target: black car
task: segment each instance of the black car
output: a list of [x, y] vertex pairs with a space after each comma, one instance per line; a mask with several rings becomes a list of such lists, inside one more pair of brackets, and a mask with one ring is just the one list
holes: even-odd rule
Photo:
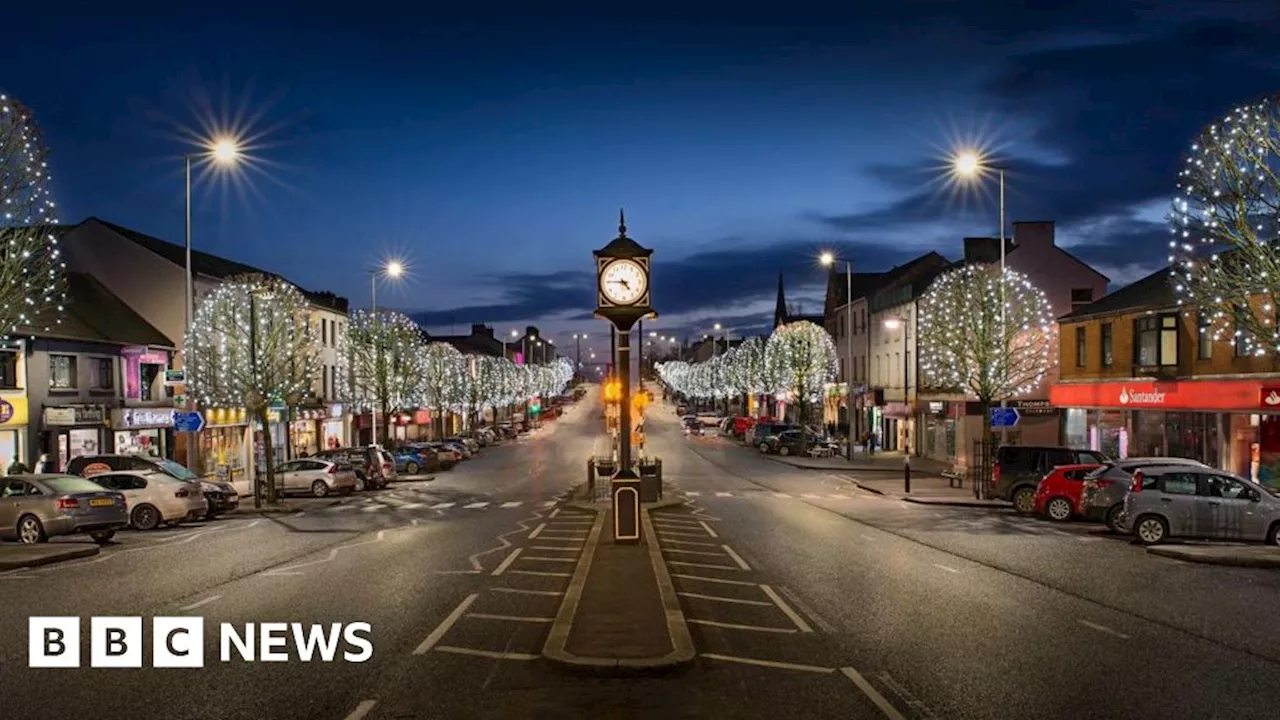
[[383, 470], [383, 464], [378, 448], [371, 446], [361, 446], [325, 450], [314, 454], [315, 458], [328, 461], [348, 464], [354, 469], [357, 479], [357, 491], [382, 488], [387, 486], [391, 480]]
[[1061, 465], [1090, 464], [1103, 464], [1108, 460], [1101, 452], [1055, 446], [1036, 446], [1008, 445], [999, 448], [993, 465], [990, 492], [991, 497], [1011, 501], [1018, 512], [1029, 515], [1034, 511], [1035, 493], [1041, 479], [1054, 468]]
[[168, 459], [137, 455], [112, 454], [102, 455], [76, 456], [68, 464], [66, 473], [88, 478], [99, 473], [113, 471], [129, 471], [160, 472], [187, 482], [199, 482], [208, 505], [206, 519], [212, 519], [218, 515], [237, 510], [239, 503], [239, 494], [230, 483], [198, 476], [180, 463]]

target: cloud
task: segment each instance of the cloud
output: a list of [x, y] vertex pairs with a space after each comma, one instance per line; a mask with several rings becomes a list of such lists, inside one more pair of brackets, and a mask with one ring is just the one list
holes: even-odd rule
[[444, 310], [414, 311], [408, 314], [417, 322], [428, 327], [521, 321], [552, 316], [569, 311], [594, 306], [594, 276], [586, 271], [562, 270], [548, 273], [505, 273], [480, 276], [480, 284], [496, 288], [503, 300], [489, 304], [464, 306]]

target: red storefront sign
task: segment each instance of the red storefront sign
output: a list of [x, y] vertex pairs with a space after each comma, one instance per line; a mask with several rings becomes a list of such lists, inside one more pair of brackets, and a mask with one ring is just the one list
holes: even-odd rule
[[414, 411], [413, 418], [413, 424], [420, 425], [429, 425], [431, 421], [430, 411], [420, 409]]
[[[1280, 403], [1273, 405], [1266, 403], [1266, 396], [1273, 388], [1257, 380], [1188, 380], [1190, 381], [1149, 382], [1059, 383], [1050, 388], [1050, 402], [1055, 407], [1129, 409], [1166, 409], [1255, 411], [1259, 409], [1280, 409]], [[1273, 389], [1280, 394], [1280, 386]]]

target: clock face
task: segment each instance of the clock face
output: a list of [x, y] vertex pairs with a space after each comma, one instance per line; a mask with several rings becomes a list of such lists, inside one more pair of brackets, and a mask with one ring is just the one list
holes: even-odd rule
[[647, 289], [647, 277], [642, 266], [633, 260], [620, 259], [610, 262], [604, 269], [601, 276], [601, 290], [605, 297], [611, 302], [618, 305], [630, 305], [635, 303], [643, 297]]

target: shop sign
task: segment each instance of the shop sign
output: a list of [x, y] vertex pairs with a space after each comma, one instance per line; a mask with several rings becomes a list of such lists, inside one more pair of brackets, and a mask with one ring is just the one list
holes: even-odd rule
[[1263, 386], [1260, 391], [1259, 407], [1265, 409], [1272, 409], [1280, 411], [1280, 386]]
[[106, 414], [102, 406], [71, 406], [69, 407], [45, 407], [44, 412], [44, 425], [51, 426], [105, 424]]
[[126, 428], [172, 427], [174, 423], [174, 410], [170, 409], [150, 408], [131, 408], [122, 411], [119, 425]]
[[1246, 380], [1096, 383], [1057, 383], [1050, 389], [1050, 404], [1056, 408], [1071, 407], [1125, 409], [1144, 409], [1232, 410], [1251, 411], [1266, 406], [1266, 394], [1261, 382]]
[[1030, 400], [1016, 400], [1008, 402], [1008, 406], [1016, 409], [1021, 416], [1053, 415], [1057, 413], [1058, 409], [1053, 407], [1048, 399], [1032, 399]]
[[335, 419], [341, 418], [345, 412], [342, 404], [331, 404], [329, 407], [329, 417]]
[[429, 410], [416, 410], [413, 415], [413, 423], [417, 425], [429, 425], [431, 422], [431, 416]]
[[0, 426], [13, 426], [26, 425], [28, 421], [28, 405], [26, 396], [9, 396], [0, 398]]
[[43, 425], [48, 426], [72, 425], [76, 424], [76, 416], [74, 408], [64, 408], [48, 407], [44, 409]]

